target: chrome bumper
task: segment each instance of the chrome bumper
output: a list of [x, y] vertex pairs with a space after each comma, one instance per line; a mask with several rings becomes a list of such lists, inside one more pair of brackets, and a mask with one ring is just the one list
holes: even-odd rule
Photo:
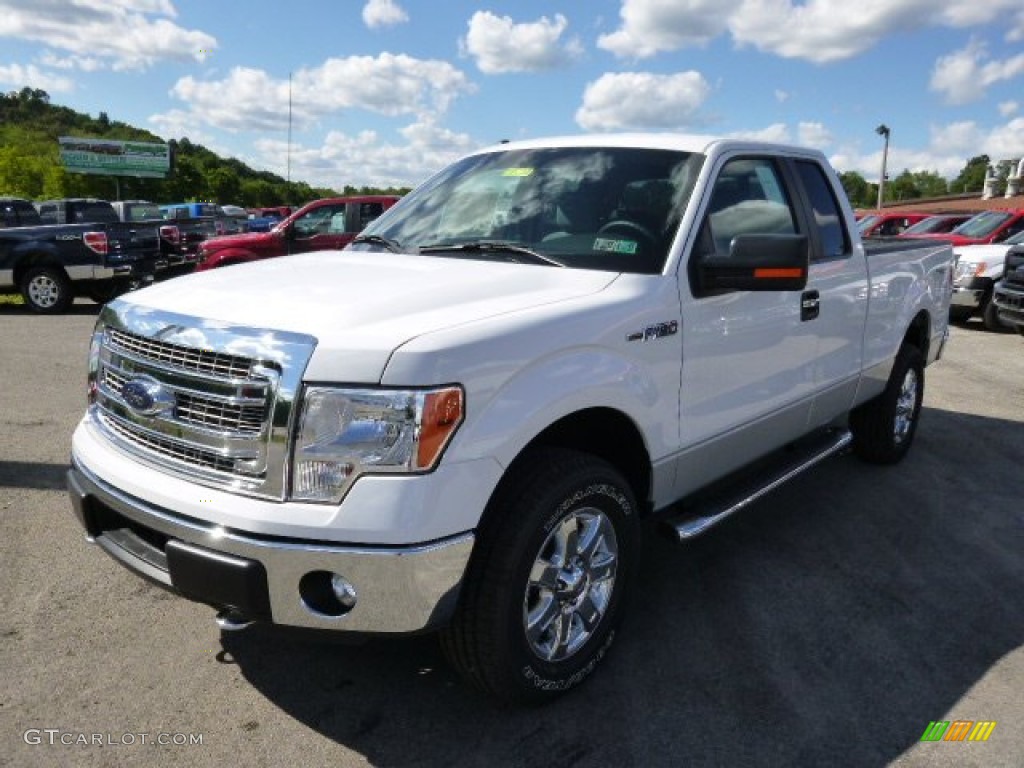
[[[362, 632], [407, 633], [431, 629], [445, 624], [454, 609], [474, 541], [472, 532], [436, 542], [402, 548], [361, 547], [269, 537], [223, 528], [160, 509], [109, 486], [82, 467], [74, 464], [68, 472], [68, 487], [73, 509], [89, 538], [127, 568], [164, 587], [195, 600], [282, 625]], [[339, 575], [355, 589], [356, 605], [341, 615], [327, 615], [313, 608], [300, 592], [300, 584], [308, 575], [325, 573]]]
[[951, 306], [968, 307], [976, 309], [980, 307], [985, 294], [985, 290], [960, 287], [954, 286], [950, 302]]

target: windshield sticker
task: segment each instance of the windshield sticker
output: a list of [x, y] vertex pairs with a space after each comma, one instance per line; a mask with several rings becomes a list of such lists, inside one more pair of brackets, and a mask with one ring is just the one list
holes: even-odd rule
[[637, 250], [638, 245], [637, 241], [629, 240], [620, 240], [604, 238], [596, 238], [591, 250], [597, 251], [618, 253], [625, 254], [635, 254]]
[[531, 176], [534, 172], [534, 168], [524, 167], [505, 168], [502, 173], [502, 176], [509, 177], [526, 177]]

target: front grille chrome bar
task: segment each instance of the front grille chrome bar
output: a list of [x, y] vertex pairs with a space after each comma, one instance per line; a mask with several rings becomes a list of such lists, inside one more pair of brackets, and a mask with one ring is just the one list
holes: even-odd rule
[[267, 498], [283, 499], [287, 488], [287, 456], [301, 377], [316, 344], [314, 337], [226, 324], [176, 314], [143, 309], [120, 300], [106, 306], [99, 317], [90, 360], [90, 417], [93, 425], [113, 446], [150, 466], [209, 485]]

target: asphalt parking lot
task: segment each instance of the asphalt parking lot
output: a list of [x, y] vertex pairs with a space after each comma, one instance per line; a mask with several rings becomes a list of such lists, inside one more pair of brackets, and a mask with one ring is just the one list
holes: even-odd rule
[[[544, 709], [500, 710], [463, 688], [446, 665], [433, 638], [391, 639], [353, 646], [322, 635], [261, 628], [221, 637], [209, 608], [176, 599], [134, 577], [85, 541], [62, 489], [71, 433], [84, 407], [84, 365], [96, 305], [80, 301], [66, 317], [34, 317], [18, 307], [0, 304], [0, 674], [0, 766], [130, 765], [247, 766], [1022, 766], [1024, 751], [1024, 338], [986, 333], [977, 322], [955, 329], [945, 359], [928, 369], [925, 407], [914, 450], [898, 468], [868, 467], [849, 455], [832, 459], [701, 539], [682, 547], [653, 536], [626, 623], [607, 664], [582, 689]], [[930, 721], [996, 721], [986, 743], [919, 742]]]

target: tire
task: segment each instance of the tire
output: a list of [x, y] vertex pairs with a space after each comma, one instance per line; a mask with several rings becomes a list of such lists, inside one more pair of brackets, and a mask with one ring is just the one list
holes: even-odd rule
[[615, 635], [638, 559], [639, 523], [632, 491], [619, 472], [607, 462], [587, 454], [564, 449], [540, 449], [523, 458], [496, 493], [482, 524], [455, 617], [441, 635], [442, 647], [449, 661], [473, 687], [505, 703], [536, 704], [551, 700], [585, 681], [605, 656]]
[[983, 325], [988, 331], [1005, 333], [1013, 330], [1002, 322], [998, 316], [998, 310], [991, 298], [985, 302], [982, 314]]
[[878, 464], [895, 464], [905, 456], [913, 442], [919, 418], [924, 389], [924, 364], [922, 354], [918, 348], [904, 344], [898, 353], [885, 389], [880, 395], [855, 409], [850, 416], [850, 426], [853, 437], [853, 447], [856, 454], [865, 461]]
[[113, 281], [108, 281], [91, 286], [87, 292], [87, 296], [93, 301], [99, 304], [104, 304], [123, 294], [129, 288], [124, 283], [120, 283]]
[[60, 268], [48, 267], [33, 267], [27, 271], [21, 281], [20, 289], [26, 304], [31, 311], [42, 314], [56, 314], [65, 311], [71, 303], [73, 299], [72, 287], [66, 275]]
[[972, 315], [974, 310], [968, 307], [951, 307], [949, 310], [949, 321], [958, 324], [966, 323]]

